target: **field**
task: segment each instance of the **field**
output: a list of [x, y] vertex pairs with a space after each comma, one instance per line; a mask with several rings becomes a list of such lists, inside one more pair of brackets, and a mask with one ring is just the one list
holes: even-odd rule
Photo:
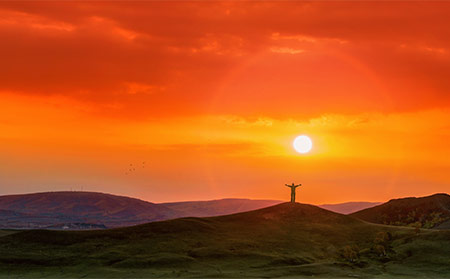
[[71, 278], [100, 277], [131, 277], [135, 278], [150, 277], [225, 277], [236, 278], [243, 277], [268, 278], [272, 277], [293, 278], [337, 278], [341, 277], [370, 278], [450, 278], [450, 231], [418, 230], [411, 228], [371, 224], [351, 217], [335, 213], [310, 205], [285, 203], [264, 209], [224, 216], [204, 218], [184, 218], [141, 225], [127, 228], [92, 231], [64, 231], [34, 230], [12, 233], [0, 231], [0, 277], [8, 278], [35, 277]]

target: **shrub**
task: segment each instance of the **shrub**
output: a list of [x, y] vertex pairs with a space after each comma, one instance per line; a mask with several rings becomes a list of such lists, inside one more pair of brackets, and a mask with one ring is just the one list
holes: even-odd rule
[[353, 246], [347, 245], [342, 249], [341, 253], [342, 257], [346, 260], [353, 263], [357, 261], [359, 257], [359, 250], [357, 246]]

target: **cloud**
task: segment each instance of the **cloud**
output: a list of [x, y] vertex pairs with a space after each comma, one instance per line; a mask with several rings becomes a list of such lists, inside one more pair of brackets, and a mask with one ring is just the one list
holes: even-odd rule
[[206, 113], [264, 115], [289, 117], [321, 115], [324, 111], [335, 113], [359, 113], [363, 111], [397, 112], [449, 106], [447, 74], [450, 70], [449, 65], [450, 32], [444, 23], [450, 15], [450, 9], [446, 2], [404, 2], [390, 3], [360, 2], [356, 3], [230, 2], [205, 3], [191, 2], [170, 3], [154, 2], [132, 2], [8, 3], [0, 5], [0, 57], [3, 65], [0, 69], [0, 90], [28, 95], [62, 95], [98, 108], [96, 113], [111, 117], [142, 119]]

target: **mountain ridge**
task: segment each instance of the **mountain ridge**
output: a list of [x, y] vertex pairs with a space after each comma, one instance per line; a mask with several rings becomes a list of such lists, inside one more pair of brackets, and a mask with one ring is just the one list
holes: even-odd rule
[[0, 196], [0, 228], [55, 228], [55, 224], [60, 224], [60, 229], [71, 227], [74, 223], [97, 225], [103, 225], [107, 227], [122, 227], [189, 216], [201, 217], [231, 214], [241, 211], [247, 211], [269, 206], [281, 202], [272, 200], [228, 199], [201, 202], [161, 203], [153, 203], [134, 198], [97, 192], [61, 191], [63, 192], [47, 192]]
[[[140, 223], [172, 218], [177, 216], [177, 212], [162, 205], [152, 203], [133, 198], [114, 195], [96, 192], [64, 192], [50, 192], [16, 195], [12, 195], [0, 196], [0, 209], [12, 211], [22, 214], [28, 215], [29, 219], [24, 221], [27, 223], [36, 223], [38, 227], [58, 223], [94, 223], [103, 224], [109, 227], [133, 225]], [[10, 219], [10, 224], [16, 223], [19, 227], [21, 222], [20, 218]]]
[[[237, 198], [231, 198], [202, 201], [191, 201], [160, 203], [153, 203], [134, 198], [98, 192], [81, 192], [63, 191], [61, 192], [46, 192], [0, 196], [0, 228], [50, 228], [55, 229], [76, 228], [76, 224], [83, 224], [80, 229], [85, 228], [103, 226], [110, 228], [128, 226], [183, 217], [204, 217], [225, 215], [254, 210], [282, 203], [282, 201], [274, 200], [256, 200]], [[369, 212], [373, 205], [377, 208], [382, 205], [368, 202], [348, 202], [340, 204], [323, 204], [317, 206], [332, 211], [346, 214], [350, 213], [353, 217], [357, 217], [366, 221], [385, 224], [411, 225], [415, 222], [421, 222], [420, 226], [427, 228], [446, 228], [450, 226], [445, 222], [450, 216], [450, 209], [444, 212], [434, 210], [421, 212], [421, 214], [434, 214], [431, 220], [418, 220], [410, 221], [386, 219], [382, 220], [365, 216], [365, 212]], [[404, 198], [402, 199], [393, 199], [384, 204], [409, 202], [419, 198]], [[448, 197], [448, 194], [435, 194], [430, 197]], [[389, 210], [377, 215], [389, 216]], [[361, 207], [365, 209], [354, 212]], [[432, 220], [439, 217], [445, 218], [441, 219]], [[448, 202], [443, 200], [444, 205]], [[434, 203], [439, 202], [439, 198]]]

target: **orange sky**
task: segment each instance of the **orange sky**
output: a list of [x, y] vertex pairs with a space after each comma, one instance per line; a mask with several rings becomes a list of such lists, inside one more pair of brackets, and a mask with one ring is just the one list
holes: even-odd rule
[[[283, 184], [293, 182], [305, 184], [297, 195], [302, 203], [330, 203], [359, 200], [382, 201], [397, 197], [426, 195], [450, 190], [450, 91], [450, 2], [388, 1], [307, 2], [291, 1], [215, 1], [125, 2], [118, 1], [48, 2], [0, 2], [0, 194], [77, 189], [106, 192], [130, 196], [156, 202], [234, 197], [288, 200], [290, 191]], [[315, 144], [311, 153], [300, 156], [290, 145], [298, 134], [308, 134]], [[130, 164], [138, 168], [131, 174], [125, 174]]]

